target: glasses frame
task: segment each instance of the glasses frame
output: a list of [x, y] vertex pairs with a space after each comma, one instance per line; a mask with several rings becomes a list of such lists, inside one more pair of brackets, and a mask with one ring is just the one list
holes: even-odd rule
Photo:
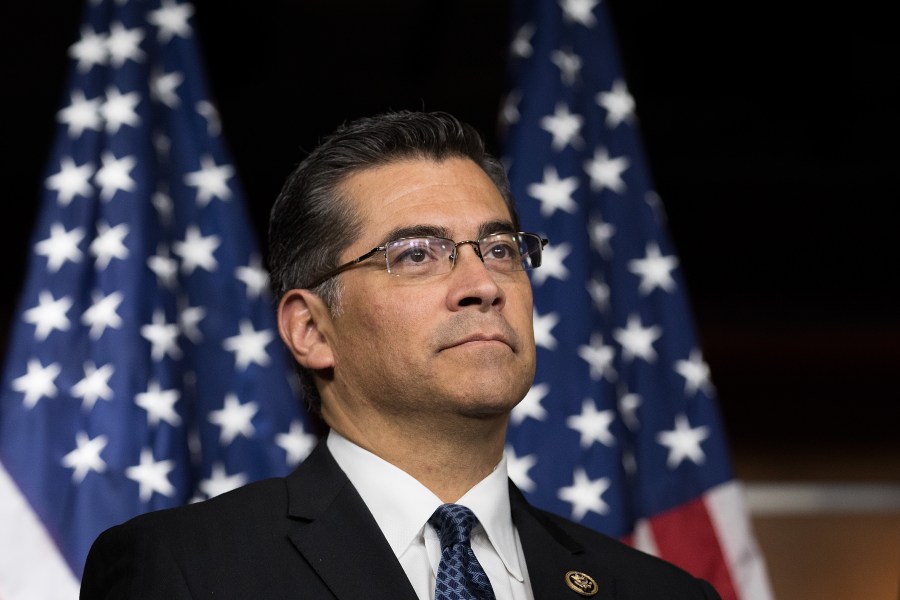
[[340, 274], [356, 266], [380, 252], [385, 253], [385, 266], [387, 270], [387, 249], [390, 245], [403, 240], [429, 238], [450, 241], [454, 246], [454, 251], [451, 257], [451, 272], [455, 265], [458, 254], [457, 249], [463, 245], [470, 245], [480, 260], [484, 263], [484, 259], [481, 252], [480, 245], [481, 241], [496, 235], [510, 234], [521, 236], [528, 236], [540, 240], [541, 250], [549, 243], [548, 239], [529, 232], [501, 232], [490, 233], [479, 240], [465, 240], [457, 242], [451, 239], [437, 236], [416, 236], [399, 238], [388, 243], [374, 248], [354, 259], [338, 266], [316, 280], [306, 289], [313, 289]]

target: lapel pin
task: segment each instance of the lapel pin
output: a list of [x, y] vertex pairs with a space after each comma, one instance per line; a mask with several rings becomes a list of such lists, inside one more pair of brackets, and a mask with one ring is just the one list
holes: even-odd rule
[[568, 587], [580, 595], [586, 597], [594, 596], [598, 593], [599, 588], [595, 580], [590, 576], [582, 572], [576, 571], [570, 571], [565, 574], [565, 580]]

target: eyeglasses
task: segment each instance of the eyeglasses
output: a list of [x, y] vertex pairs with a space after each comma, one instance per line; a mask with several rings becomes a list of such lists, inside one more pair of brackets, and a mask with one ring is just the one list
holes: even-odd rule
[[454, 266], [458, 255], [457, 249], [463, 245], [470, 245], [489, 271], [505, 273], [532, 269], [541, 266], [542, 251], [548, 240], [532, 233], [494, 233], [478, 240], [466, 240], [458, 242], [444, 238], [427, 236], [402, 238], [373, 249], [353, 260], [339, 266], [315, 281], [309, 288], [313, 288], [383, 251], [387, 271], [392, 274], [407, 277], [426, 277], [450, 272]]

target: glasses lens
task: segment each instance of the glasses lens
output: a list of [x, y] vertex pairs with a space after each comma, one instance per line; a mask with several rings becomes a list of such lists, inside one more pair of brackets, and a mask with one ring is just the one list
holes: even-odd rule
[[486, 237], [478, 242], [486, 265], [494, 271], [514, 271], [527, 270], [539, 266], [541, 261], [541, 242], [539, 237], [530, 234], [516, 233], [503, 233]]
[[386, 249], [387, 269], [390, 273], [405, 276], [426, 276], [449, 272], [452, 267], [452, 256], [454, 249], [452, 241], [440, 238], [424, 237], [420, 238], [406, 238], [389, 243]]

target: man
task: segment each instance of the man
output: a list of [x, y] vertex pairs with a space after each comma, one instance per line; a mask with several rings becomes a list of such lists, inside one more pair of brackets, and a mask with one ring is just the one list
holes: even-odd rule
[[279, 333], [296, 362], [311, 407], [330, 428], [327, 437], [289, 477], [258, 482], [199, 504], [145, 515], [103, 533], [90, 552], [83, 577], [82, 598], [322, 598], [361, 599], [498, 598], [697, 599], [718, 597], [712, 587], [671, 565], [581, 526], [530, 506], [508, 478], [503, 452], [509, 413], [529, 390], [535, 370], [531, 288], [526, 270], [539, 266], [545, 239], [521, 232], [502, 165], [484, 152], [482, 140], [470, 127], [445, 114], [399, 112], [343, 125], [292, 172], [273, 208], [269, 230], [271, 280], [278, 300]]

